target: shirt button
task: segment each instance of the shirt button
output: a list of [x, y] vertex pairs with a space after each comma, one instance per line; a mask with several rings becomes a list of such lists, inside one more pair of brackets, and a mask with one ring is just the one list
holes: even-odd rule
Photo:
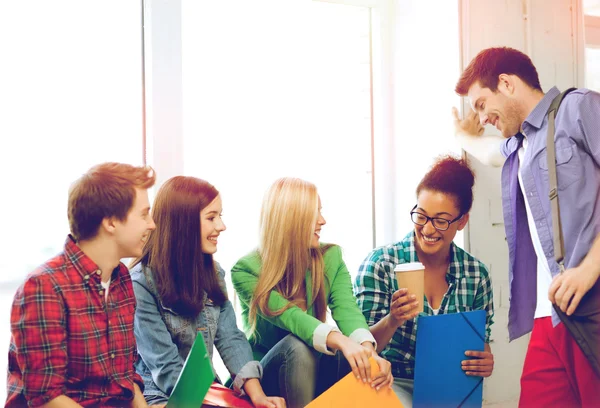
[[113, 359], [115, 358], [115, 354], [113, 353], [112, 352], [110, 356], [112, 360]]
[[101, 297], [104, 293], [104, 291], [102, 290], [101, 291], [100, 289], [99, 294]]
[[97, 275], [101, 275], [102, 271], [101, 273], [101, 270], [97, 270], [96, 273]]
[[84, 278], [86, 281], [90, 279], [90, 275], [85, 275]]

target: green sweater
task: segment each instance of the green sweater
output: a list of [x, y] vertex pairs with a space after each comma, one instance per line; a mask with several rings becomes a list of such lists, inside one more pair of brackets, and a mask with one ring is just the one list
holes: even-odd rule
[[[341, 248], [337, 246], [333, 246], [324, 253], [324, 266], [326, 278], [326, 299], [334, 320], [343, 334], [349, 337], [356, 329], [364, 329], [368, 332], [369, 328], [353, 294], [350, 276], [342, 257]], [[318, 326], [323, 323], [314, 316], [312, 305], [306, 312], [294, 305], [279, 316], [267, 317], [259, 313], [257, 319], [256, 332], [249, 339], [254, 351], [255, 358], [260, 359], [275, 345], [288, 334], [292, 333], [312, 347], [313, 343], [313, 335]], [[256, 286], [262, 263], [258, 252], [254, 251], [238, 261], [232, 269], [232, 277], [233, 285], [241, 301], [243, 326], [247, 331], [249, 327], [248, 318], [250, 302]], [[268, 307], [272, 310], [278, 310], [289, 303], [286, 299], [273, 289], [268, 300]], [[307, 271], [306, 280], [307, 306], [311, 304], [312, 283], [310, 279], [310, 271]]]

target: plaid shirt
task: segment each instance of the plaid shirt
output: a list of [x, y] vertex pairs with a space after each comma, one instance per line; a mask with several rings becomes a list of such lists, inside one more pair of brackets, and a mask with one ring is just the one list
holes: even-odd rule
[[[412, 262], [419, 262], [414, 243], [414, 232], [411, 232], [400, 242], [373, 250], [362, 263], [355, 281], [354, 289], [358, 304], [370, 326], [374, 325], [389, 313], [392, 294], [399, 288], [393, 271], [396, 264]], [[489, 342], [490, 332], [494, 313], [492, 287], [491, 279], [485, 265], [452, 243], [451, 248], [451, 260], [446, 277], [449, 287], [441, 302], [439, 314], [444, 314], [477, 310], [486, 310], [486, 342]], [[417, 328], [417, 320], [412, 320], [399, 327], [386, 347], [380, 354], [391, 362], [393, 375], [400, 378], [414, 378], [415, 349]], [[424, 297], [424, 314], [431, 316], [434, 312]]]
[[9, 350], [8, 395], [6, 407], [24, 407], [27, 401], [30, 407], [40, 406], [61, 395], [65, 395], [84, 406], [126, 406], [133, 399], [134, 381], [143, 389], [143, 382], [134, 370], [134, 362], [137, 354], [133, 328], [134, 324], [135, 300], [131, 281], [127, 268], [121, 263], [112, 273], [107, 302], [101, 283], [101, 273], [95, 263], [83, 253], [69, 235], [65, 244], [64, 251], [34, 271], [17, 291], [13, 303], [11, 315], [11, 326], [12, 336]]

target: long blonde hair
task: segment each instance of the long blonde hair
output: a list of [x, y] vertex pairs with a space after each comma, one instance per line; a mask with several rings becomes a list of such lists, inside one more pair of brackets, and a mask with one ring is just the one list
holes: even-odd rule
[[[249, 316], [250, 332], [254, 334], [258, 313], [268, 316], [278, 316], [292, 306], [298, 306], [307, 300], [298, 297], [306, 292], [305, 281], [307, 268], [311, 271], [312, 291], [312, 303], [306, 305], [307, 310], [312, 305], [316, 317], [324, 323], [326, 316], [325, 279], [323, 254], [327, 247], [309, 248], [319, 212], [319, 201], [316, 186], [309, 182], [296, 178], [282, 178], [275, 181], [266, 193], [262, 205], [260, 221], [260, 242], [258, 250], [262, 263], [257, 285], [250, 305]], [[275, 311], [268, 309], [268, 300], [272, 290], [275, 290], [290, 302], [287, 306]]]

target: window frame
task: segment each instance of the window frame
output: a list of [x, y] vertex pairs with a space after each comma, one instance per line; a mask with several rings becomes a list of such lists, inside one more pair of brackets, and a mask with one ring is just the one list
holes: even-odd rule
[[[156, 190], [168, 178], [184, 173], [183, 139], [182, 38], [182, 0], [171, 0], [167, 2], [156, 0], [143, 0], [145, 93], [146, 121], [146, 143], [147, 161], [157, 172]], [[393, 119], [395, 115], [393, 101], [393, 51], [394, 25], [393, 0], [311, 0], [330, 3], [368, 7], [371, 11], [371, 154], [373, 247], [394, 240], [398, 235], [396, 219], [394, 164], [395, 160], [393, 149], [388, 148], [394, 144]]]

